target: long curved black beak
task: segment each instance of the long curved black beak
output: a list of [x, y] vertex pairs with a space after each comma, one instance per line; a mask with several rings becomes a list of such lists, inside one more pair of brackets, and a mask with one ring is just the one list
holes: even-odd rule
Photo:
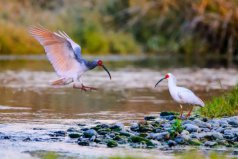
[[161, 79], [156, 83], [155, 87], [162, 81], [167, 78], [165, 78], [165, 77]]
[[103, 65], [101, 65], [103, 68], [108, 74], [110, 78], [111, 81], [111, 75], [107, 68]]

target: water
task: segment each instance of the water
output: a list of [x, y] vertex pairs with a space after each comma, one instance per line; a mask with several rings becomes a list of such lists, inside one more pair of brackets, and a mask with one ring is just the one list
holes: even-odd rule
[[[163, 68], [164, 62], [148, 59], [144, 57], [139, 58], [131, 57], [127, 58], [101, 57], [106, 59], [105, 65], [111, 70], [112, 80], [110, 80], [105, 72], [98, 68], [85, 74], [83, 80], [85, 85], [93, 86], [99, 88], [99, 91], [85, 92], [77, 89], [73, 89], [71, 85], [63, 87], [54, 87], [49, 85], [49, 81], [57, 78], [50, 64], [43, 57], [27, 56], [23, 58], [5, 56], [0, 62], [0, 117], [1, 121], [0, 130], [1, 133], [9, 134], [12, 138], [11, 140], [1, 140], [0, 147], [2, 155], [11, 150], [17, 154], [23, 152], [29, 152], [32, 154], [39, 151], [54, 151], [63, 153], [63, 155], [72, 156], [88, 157], [107, 156], [120, 154], [126, 151], [132, 151], [136, 154], [157, 156], [159, 152], [165, 159], [168, 154], [157, 150], [140, 150], [110, 149], [102, 147], [93, 149], [95, 156], [92, 155], [92, 148], [80, 147], [74, 143], [70, 143], [67, 138], [62, 138], [62, 141], [48, 142], [49, 137], [49, 133], [55, 130], [67, 130], [67, 128], [76, 126], [77, 123], [95, 124], [97, 122], [121, 122], [128, 123], [133, 121], [142, 120], [145, 115], [156, 115], [162, 111], [179, 111], [178, 105], [172, 101], [167, 88], [167, 83], [165, 80], [158, 88], [154, 88], [155, 83], [168, 72], [172, 72], [177, 78], [178, 84], [190, 88], [195, 91], [198, 96], [207, 101], [213, 97], [221, 94], [236, 84], [238, 80], [238, 70], [234, 69], [203, 69], [195, 68], [191, 69], [185, 68], [181, 68], [173, 69], [174, 65], [170, 63], [167, 70], [164, 65]], [[43, 142], [24, 142], [23, 140], [29, 137], [34, 139], [40, 138]], [[107, 153], [99, 153], [103, 151]], [[170, 153], [169, 157], [173, 157]]]

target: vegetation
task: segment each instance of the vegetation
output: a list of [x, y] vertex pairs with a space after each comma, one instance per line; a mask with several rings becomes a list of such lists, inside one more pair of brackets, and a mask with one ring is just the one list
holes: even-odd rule
[[184, 128], [182, 126], [182, 120], [178, 119], [177, 118], [173, 124], [172, 122], [172, 130], [170, 132], [170, 137], [173, 138], [174, 138], [183, 131]]
[[214, 117], [231, 116], [238, 115], [238, 86], [237, 86], [234, 88], [229, 92], [219, 97], [215, 97], [212, 101], [208, 102], [207, 102], [205, 107], [201, 109], [199, 109], [199, 113], [207, 117], [214, 118]]
[[41, 24], [52, 30], [57, 28], [64, 30], [78, 42], [83, 46], [83, 51], [89, 53], [113, 53], [118, 54], [127, 53], [136, 53], [142, 51], [147, 53], [162, 54], [166, 53], [175, 54], [184, 54], [186, 59], [190, 59], [190, 63], [199, 62], [206, 63], [203, 57], [216, 59], [217, 58], [225, 62], [225, 64], [232, 64], [238, 52], [236, 40], [238, 40], [238, 6], [237, 0], [179, 0], [141, 0], [139, 4], [137, 0], [104, 0], [100, 1], [92, 0], [87, 1], [79, 0], [73, 0], [69, 1], [63, 0], [42, 0], [38, 1], [32, 0], [25, 0], [21, 1], [13, 0], [11, 1], [0, 1], [0, 23], [1, 27], [0, 34], [0, 54], [25, 54], [42, 53], [43, 49], [27, 33], [27, 27], [32, 24]]

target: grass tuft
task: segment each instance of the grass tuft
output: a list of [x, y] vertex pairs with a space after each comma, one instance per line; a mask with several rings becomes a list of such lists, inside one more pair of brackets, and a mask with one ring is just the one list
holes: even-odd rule
[[237, 86], [234, 88], [229, 92], [219, 97], [217, 97], [213, 98], [210, 102], [207, 102], [204, 108], [200, 109], [199, 108], [199, 113], [204, 116], [212, 118], [222, 117], [227, 116], [231, 116], [238, 115], [238, 86]]

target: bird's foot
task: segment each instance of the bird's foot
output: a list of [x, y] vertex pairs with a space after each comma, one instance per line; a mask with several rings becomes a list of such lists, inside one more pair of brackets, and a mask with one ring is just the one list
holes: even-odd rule
[[74, 84], [73, 87], [73, 88], [80, 89], [81, 89], [81, 90], [86, 92], [87, 91], [98, 90], [98, 89], [94, 87], [84, 86], [83, 84], [80, 86], [78, 86]]

